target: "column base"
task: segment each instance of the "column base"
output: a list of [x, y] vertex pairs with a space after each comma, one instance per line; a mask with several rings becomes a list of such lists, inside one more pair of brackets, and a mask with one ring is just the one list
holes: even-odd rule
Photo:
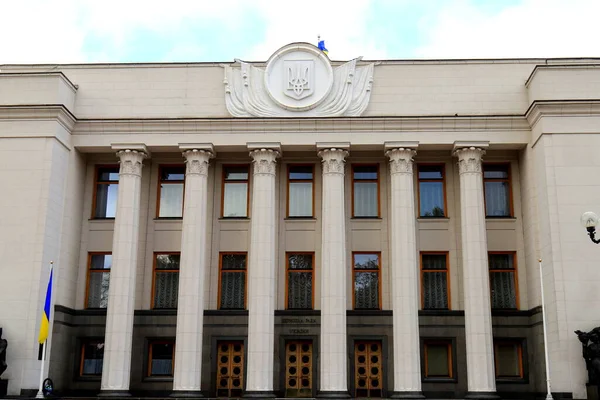
[[169, 397], [174, 398], [183, 398], [187, 399], [200, 398], [204, 398], [204, 396], [201, 391], [191, 390], [174, 390], [169, 396]]
[[130, 392], [127, 390], [102, 390], [98, 395], [98, 397], [105, 397], [114, 398], [130, 398], [131, 396]]
[[422, 393], [421, 391], [397, 391], [392, 393], [390, 396], [391, 399], [424, 399], [425, 397]]
[[274, 391], [247, 391], [243, 393], [243, 398], [275, 398], [278, 396], [276, 396]]
[[348, 391], [319, 391], [317, 395], [318, 400], [319, 399], [347, 399], [351, 398], [351, 397]]
[[466, 393], [465, 399], [484, 400], [496, 400], [500, 399], [500, 395], [499, 397], [496, 392], [470, 392], [472, 391]]

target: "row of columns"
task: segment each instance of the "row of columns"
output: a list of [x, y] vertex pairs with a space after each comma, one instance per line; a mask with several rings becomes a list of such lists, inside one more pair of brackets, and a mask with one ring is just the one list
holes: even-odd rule
[[[422, 398], [418, 311], [418, 271], [414, 195], [413, 162], [418, 142], [386, 142], [384, 151], [390, 162], [391, 194], [390, 236], [393, 324], [394, 370], [393, 398]], [[274, 331], [277, 208], [276, 201], [276, 160], [282, 154], [278, 143], [247, 144], [253, 163], [252, 211], [248, 279], [248, 307], [249, 311], [246, 397], [273, 397]], [[186, 178], [183, 219], [173, 392], [178, 396], [201, 396], [201, 380], [204, 296], [204, 279], [207, 266], [208, 165], [215, 152], [210, 144], [180, 145], [186, 164]], [[320, 340], [320, 397], [348, 398], [346, 311], [347, 260], [344, 173], [349, 143], [328, 143], [318, 147], [322, 165], [321, 331]], [[495, 383], [487, 259], [487, 250], [481, 160], [488, 142], [457, 143], [453, 153], [459, 160], [462, 246], [469, 397], [488, 398], [495, 396]], [[149, 155], [144, 145], [112, 146], [120, 159], [120, 173], [113, 245], [113, 259], [106, 324], [104, 362], [101, 387], [103, 395], [126, 395], [129, 389], [136, 271], [138, 250], [142, 160]]]

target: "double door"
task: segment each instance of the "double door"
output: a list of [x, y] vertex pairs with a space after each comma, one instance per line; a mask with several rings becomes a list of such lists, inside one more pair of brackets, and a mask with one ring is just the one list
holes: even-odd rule
[[356, 341], [354, 347], [354, 381], [355, 397], [359, 398], [378, 398], [382, 397], [383, 393], [382, 389], [383, 385], [382, 358], [382, 346], [381, 341]]

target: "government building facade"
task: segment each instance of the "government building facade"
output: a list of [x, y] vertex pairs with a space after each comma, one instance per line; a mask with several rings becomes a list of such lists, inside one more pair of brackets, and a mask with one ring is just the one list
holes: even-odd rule
[[[295, 43], [279, 48], [267, 62], [144, 64], [0, 65], [0, 326], [8, 343], [6, 352], [8, 395], [25, 396], [37, 393], [42, 351], [37, 339], [50, 266], [53, 261], [53, 296], [44, 375], [53, 381], [55, 394], [67, 396], [389, 398], [534, 398], [546, 395], [546, 347], [553, 398], [588, 398], [588, 374], [576, 330], [589, 331], [600, 324], [600, 249], [590, 241], [578, 219], [585, 210], [600, 211], [600, 59], [560, 59], [332, 61], [313, 44]], [[542, 292], [545, 304], [547, 341], [543, 333]]]

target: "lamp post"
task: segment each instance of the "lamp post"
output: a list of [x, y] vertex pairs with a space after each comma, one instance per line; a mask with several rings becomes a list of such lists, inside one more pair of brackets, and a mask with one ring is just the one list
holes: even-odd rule
[[596, 244], [600, 244], [600, 239], [596, 239], [595, 235], [596, 233], [596, 227], [599, 222], [599, 218], [597, 214], [589, 211], [582, 214], [581, 219], [581, 223], [583, 227], [585, 227], [592, 242]]

